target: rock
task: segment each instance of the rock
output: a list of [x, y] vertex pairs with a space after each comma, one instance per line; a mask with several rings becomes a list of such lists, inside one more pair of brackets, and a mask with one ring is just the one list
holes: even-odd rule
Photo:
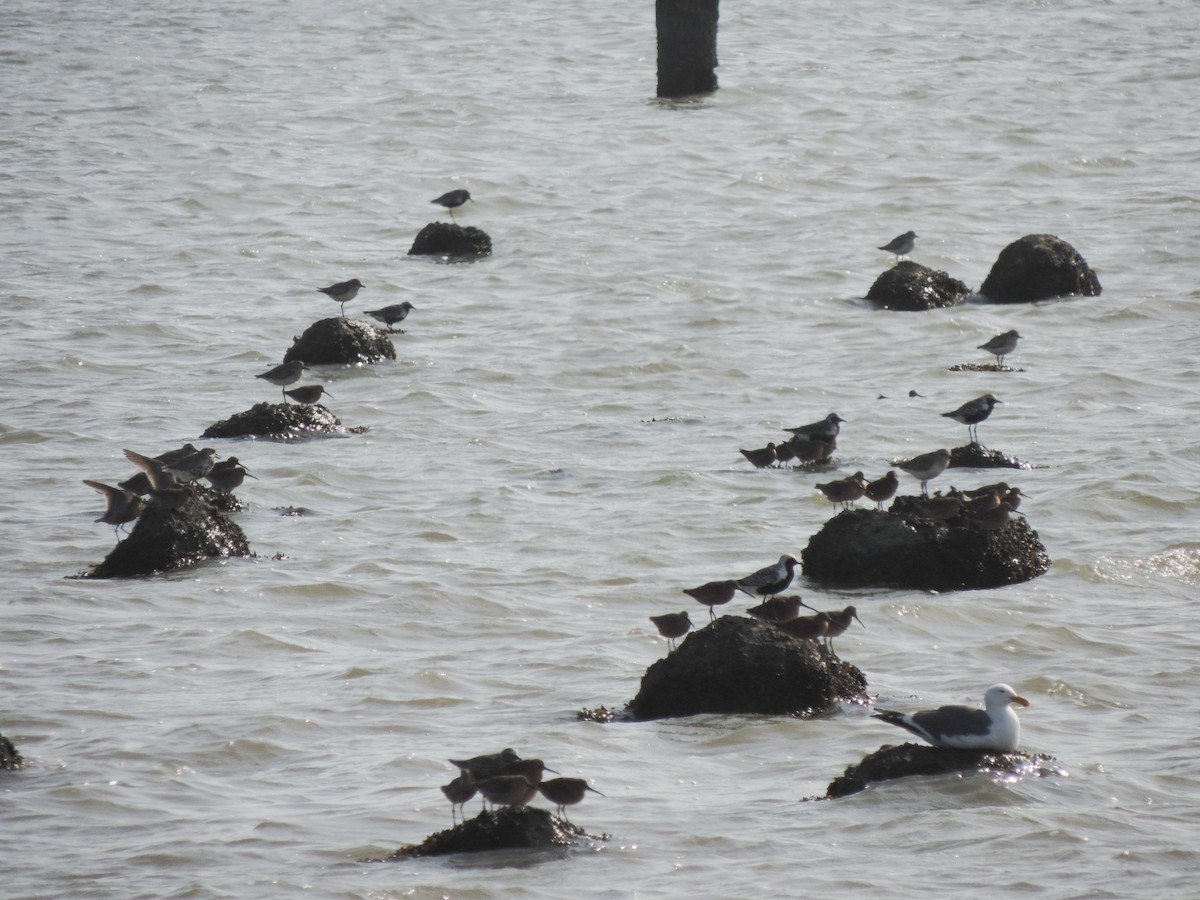
[[638, 694], [626, 707], [631, 719], [644, 720], [707, 713], [797, 714], [820, 711], [839, 700], [855, 700], [863, 696], [868, 684], [860, 669], [819, 648], [817, 642], [796, 640], [768, 623], [753, 618], [727, 615], [692, 633], [674, 651], [652, 665], [644, 674]]
[[992, 588], [1028, 581], [1047, 572], [1050, 562], [1044, 546], [1023, 517], [1016, 515], [996, 531], [983, 531], [956, 518], [949, 524], [935, 522], [918, 511], [919, 498], [898, 496], [888, 511], [857, 509], [835, 515], [813, 536], [801, 554], [802, 572], [813, 584], [836, 588], [876, 587], [944, 591]]
[[322, 435], [334, 435], [364, 432], [365, 427], [347, 428], [326, 408], [319, 404], [306, 405], [262, 402], [245, 411], [209, 426], [201, 436], [206, 439], [223, 438], [254, 437], [285, 440]]
[[1052, 764], [1054, 758], [1043, 755], [1032, 755], [1019, 752], [1004, 754], [981, 751], [953, 750], [912, 743], [906, 743], [898, 746], [886, 745], [864, 757], [860, 764], [848, 766], [842, 775], [830, 782], [825, 796], [829, 799], [844, 797], [864, 790], [870, 783], [916, 775], [934, 775], [958, 772], [977, 771], [984, 773], [1003, 773], [1009, 776], [1041, 776], [1067, 773]]
[[338, 316], [321, 320], [310, 325], [285, 353], [283, 361], [302, 360], [307, 366], [369, 364], [396, 359], [395, 348], [386, 331], [367, 323]]
[[949, 468], [957, 467], [974, 468], [1001, 468], [1032, 469], [1034, 466], [1015, 457], [1007, 455], [995, 449], [987, 448], [975, 441], [970, 444], [950, 449], [951, 456]]
[[0, 770], [10, 770], [19, 768], [23, 763], [22, 757], [10, 740], [0, 734]]
[[919, 311], [954, 306], [964, 301], [971, 291], [967, 285], [943, 272], [934, 270], [906, 259], [880, 275], [870, 289], [866, 297], [879, 308], [900, 311]]
[[1002, 250], [979, 291], [991, 302], [1002, 303], [1031, 302], [1048, 298], [1074, 295], [1099, 296], [1102, 289], [1097, 277], [1082, 257], [1071, 245], [1054, 235], [1037, 234], [1021, 237]]
[[136, 522], [130, 535], [118, 544], [101, 563], [80, 576], [89, 578], [115, 578], [144, 576], [183, 568], [211, 558], [252, 555], [242, 529], [204, 500], [201, 492], [183, 488], [177, 506], [155, 498], [150, 501]]
[[480, 257], [489, 256], [492, 252], [491, 238], [485, 232], [473, 227], [465, 227], [450, 223], [434, 222], [426, 225], [418, 234], [409, 250], [407, 255], [422, 255], [452, 257]]
[[486, 811], [450, 829], [432, 834], [419, 844], [402, 847], [384, 859], [370, 861], [395, 861], [414, 858], [459, 853], [516, 849], [538, 849], [567, 846], [575, 842], [575, 836], [584, 833], [543, 809], [527, 807], [506, 807], [495, 811]]

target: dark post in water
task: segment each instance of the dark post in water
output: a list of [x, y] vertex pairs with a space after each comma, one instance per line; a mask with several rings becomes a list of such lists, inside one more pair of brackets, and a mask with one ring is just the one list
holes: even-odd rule
[[715, 91], [718, 86], [715, 70], [717, 64], [717, 46], [718, 0], [656, 0], [656, 14], [658, 53], [658, 79], [657, 96], [663, 98], [684, 96]]

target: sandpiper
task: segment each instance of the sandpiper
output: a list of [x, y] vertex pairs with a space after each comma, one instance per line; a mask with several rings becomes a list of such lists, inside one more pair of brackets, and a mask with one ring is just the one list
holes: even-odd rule
[[497, 753], [478, 755], [470, 758], [461, 760], [449, 759], [450, 764], [469, 773], [477, 782], [500, 774], [504, 766], [520, 759], [519, 755], [511, 748], [506, 748]]
[[783, 430], [789, 432], [799, 438], [829, 440], [837, 437], [840, 431], [840, 424], [848, 421], [841, 418], [835, 413], [830, 413], [827, 417], [817, 422], [793, 428], [784, 428]]
[[684, 635], [693, 627], [687, 612], [683, 611], [679, 613], [671, 613], [648, 617], [656, 626], [661, 636], [668, 640], [669, 652], [675, 650], [675, 640]]
[[431, 203], [441, 205], [447, 208], [454, 220], [454, 210], [462, 206], [472, 199], [469, 192], [464, 189], [457, 189], [446, 193], [431, 201]]
[[178, 487], [179, 483], [175, 476], [168, 472], [164, 463], [156, 459], [150, 458], [126, 448], [123, 453], [127, 460], [135, 465], [146, 475], [150, 482], [150, 493], [174, 489]]
[[951, 456], [950, 451], [944, 448], [928, 453], [922, 454], [913, 458], [896, 464], [898, 468], [902, 469], [908, 474], [920, 480], [923, 496], [928, 496], [927, 482], [943, 473], [949, 464]]
[[793, 437], [787, 441], [786, 445], [798, 463], [805, 464], [823, 462], [830, 458], [837, 445], [836, 438], [832, 437], [827, 439], [817, 438]]
[[997, 335], [988, 340], [985, 344], [979, 345], [976, 349], [982, 349], [997, 357], [997, 367], [1003, 367], [1003, 361], [1005, 356], [1012, 353], [1016, 348], [1018, 341], [1022, 336], [1014, 329]]
[[732, 580], [707, 582], [699, 587], [688, 589], [683, 589], [683, 592], [702, 604], [708, 606], [710, 613], [710, 621], [715, 620], [714, 606], [724, 604], [730, 601], [737, 592], [736, 582]]
[[493, 777], [504, 776], [514, 776], [518, 775], [526, 778], [530, 783], [537, 785], [542, 781], [544, 772], [549, 771], [558, 774], [556, 770], [549, 768], [540, 758], [514, 760], [502, 765]]
[[849, 477], [828, 483], [815, 485], [832, 503], [841, 504], [843, 511], [863, 496], [866, 488], [865, 475], [860, 471]]
[[517, 807], [525, 806], [537, 793], [537, 785], [530, 782], [524, 775], [503, 775], [493, 777], [477, 783], [476, 787], [488, 802], [494, 805]]
[[936, 522], [947, 522], [959, 515], [963, 509], [962, 501], [956, 496], [936, 496], [920, 500], [918, 508], [922, 514]]
[[761, 620], [774, 623], [785, 622], [798, 617], [801, 607], [812, 608], [803, 603], [799, 594], [787, 597], [776, 597], [768, 598], [758, 605], [746, 610], [750, 615]]
[[971, 515], [969, 520], [972, 525], [984, 531], [995, 531], [1005, 527], [1014, 511], [1010, 504], [1006, 501], [1001, 501], [997, 506]]
[[848, 629], [852, 621], [858, 621], [860, 625], [865, 626], [857, 615], [856, 606], [850, 605], [839, 611], [831, 612], [827, 611], [824, 613], [827, 619], [828, 626], [824, 635], [825, 643], [832, 653], [832, 639], [841, 635]]
[[325, 294], [333, 300], [341, 305], [341, 315], [345, 319], [344, 304], [354, 299], [359, 291], [364, 286], [356, 277], [347, 281], [333, 284], [327, 287], [316, 289], [317, 291]]
[[970, 440], [978, 442], [977, 426], [991, 415], [994, 405], [1003, 402], [998, 400], [991, 394], [985, 394], [964, 404], [952, 412], [942, 413], [943, 417], [948, 417], [960, 423], [968, 426]]
[[796, 455], [789, 442], [775, 445], [775, 452], [778, 466], [786, 468], [788, 463], [795, 459]]
[[176, 478], [180, 483], [187, 484], [204, 477], [211, 471], [217, 458], [217, 453], [214, 448], [208, 447], [197, 451], [190, 455], [164, 465], [164, 470]]
[[[385, 323], [388, 327], [388, 334], [396, 331], [392, 326], [396, 323], [403, 321], [415, 307], [407, 300], [399, 304], [390, 305], [373, 311], [367, 311], [367, 315], [369, 315], [378, 321]], [[402, 329], [398, 333], [404, 333]]]
[[441, 791], [452, 804], [452, 823], [457, 825], [457, 819], [455, 813], [456, 809], [462, 812], [465, 822], [465, 803], [472, 799], [477, 791], [476, 784], [470, 773], [464, 770], [449, 783], [440, 787]]
[[302, 405], [312, 405], [318, 403], [324, 395], [333, 396], [323, 385], [305, 385], [289, 390], [284, 391], [285, 396], [290, 397]]
[[144, 503], [139, 495], [134, 492], [114, 487], [95, 481], [84, 479], [83, 483], [104, 495], [106, 503], [105, 513], [93, 521], [114, 525], [114, 531], [118, 541], [121, 526], [136, 519], [144, 509]]
[[910, 230], [894, 238], [886, 244], [878, 248], [883, 251], [894, 254], [897, 261], [901, 258], [911, 253], [915, 245], [915, 241], [918, 236], [915, 232]]
[[238, 460], [234, 455], [224, 460], [215, 464], [205, 477], [214, 489], [226, 493], [230, 493], [241, 485], [246, 477], [255, 478]]
[[829, 622], [828, 615], [819, 611], [816, 615], [796, 618], [785, 622], [775, 623], [778, 628], [795, 638], [803, 640], [818, 640], [823, 637], [828, 629]]
[[767, 468], [773, 466], [777, 461], [776, 445], [772, 441], [764, 448], [748, 450], [742, 449], [738, 451], [756, 468]]
[[886, 475], [874, 481], [868, 483], [865, 488], [865, 495], [877, 504], [877, 508], [882, 509], [885, 502], [894, 496], [898, 488], [898, 477], [894, 470], [889, 470]]
[[291, 361], [283, 363], [255, 376], [280, 387], [286, 404], [286, 393], [283, 388], [298, 381], [307, 367], [302, 360], [292, 360]]
[[970, 515], [982, 513], [992, 509], [999, 505], [1003, 499], [1003, 495], [997, 490], [993, 490], [969, 500], [964, 504], [965, 511]]
[[770, 597], [782, 593], [792, 582], [797, 561], [793, 556], [784, 553], [776, 564], [758, 570], [750, 575], [736, 581], [737, 588], [752, 596]]
[[591, 791], [605, 797], [603, 793], [589, 786], [584, 778], [561, 777], [541, 782], [538, 786], [539, 791], [549, 800], [556, 804], [559, 816], [565, 821], [569, 823], [565, 813], [565, 806], [581, 803], [587, 791]]
[[1019, 488], [1013, 487], [1004, 495], [1003, 500], [1010, 506], [1011, 510], [1015, 512], [1019, 509], [1022, 500], [1025, 496]]
[[985, 485], [975, 489], [964, 490], [962, 493], [967, 497], [973, 499], [990, 493], [994, 491], [1004, 494], [1009, 491], [1009, 485], [1003, 481], [1001, 482]]

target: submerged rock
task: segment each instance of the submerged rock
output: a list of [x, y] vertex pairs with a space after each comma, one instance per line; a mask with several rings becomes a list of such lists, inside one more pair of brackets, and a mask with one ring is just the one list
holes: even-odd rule
[[866, 298], [879, 308], [900, 311], [919, 311], [954, 306], [964, 301], [970, 292], [968, 286], [944, 272], [931, 269], [909, 260], [904, 260], [880, 275], [869, 290]]
[[369, 364], [396, 359], [395, 348], [386, 331], [368, 323], [336, 316], [314, 322], [298, 337], [294, 338], [293, 344], [286, 352], [283, 359], [285, 363], [295, 360], [303, 361], [307, 366]]
[[1070, 244], [1054, 235], [1036, 234], [1025, 236], [1011, 243], [1001, 251], [989, 274], [980, 288], [980, 293], [992, 302], [1001, 303], [1031, 302], [1048, 298], [1073, 295], [1082, 296], [1100, 296], [1102, 288], [1097, 277], [1080, 254]]
[[81, 577], [96, 578], [139, 577], [178, 569], [193, 565], [206, 559], [252, 555], [246, 538], [240, 527], [203, 499], [201, 492], [188, 488], [182, 488], [172, 501], [152, 498], [136, 522], [130, 535], [119, 543], [103, 562], [84, 573]]
[[434, 222], [427, 225], [418, 233], [407, 255], [420, 255], [454, 257], [482, 257], [490, 255], [492, 251], [492, 243], [489, 235], [477, 228], [461, 226], [453, 223]]
[[384, 859], [370, 861], [395, 861], [414, 858], [459, 853], [516, 849], [540, 849], [569, 846], [584, 832], [543, 809], [527, 807], [506, 807], [495, 811], [485, 811], [451, 829], [432, 834], [419, 844], [403, 846]]
[[261, 402], [249, 409], [209, 426], [202, 434], [204, 439], [251, 437], [285, 440], [323, 435], [337, 435], [363, 432], [366, 428], [346, 428], [333, 413], [320, 404], [305, 405]]
[[10, 770], [18, 768], [23, 764], [22, 757], [11, 741], [2, 735], [0, 735], [0, 770]]
[[848, 766], [842, 775], [830, 782], [825, 798], [835, 799], [862, 791], [871, 783], [916, 775], [933, 775], [971, 771], [986, 773], [1002, 773], [1008, 776], [1038, 776], [1066, 774], [1059, 768], [1052, 765], [1053, 758], [1043, 755], [1033, 755], [1017, 752], [1003, 754], [987, 751], [946, 749], [912, 743], [906, 743], [898, 746], [886, 745], [864, 757], [860, 764]]
[[708, 713], [799, 714], [821, 711], [837, 701], [859, 699], [868, 687], [861, 670], [820, 647], [815, 641], [795, 639], [767, 622], [740, 616], [721, 616], [705, 627], [689, 634], [676, 650], [656, 662], [645, 672], [638, 694], [626, 707], [630, 719], [645, 720]]
[[1038, 536], [1022, 516], [1014, 515], [1000, 528], [989, 531], [974, 526], [960, 516], [948, 523], [936, 522], [920, 511], [920, 498], [898, 497], [887, 511], [858, 509], [834, 515], [811, 539], [801, 554], [802, 573], [814, 583], [825, 587], [848, 588], [876, 587], [944, 591], [992, 588], [1028, 581], [1045, 573], [1051, 562]]

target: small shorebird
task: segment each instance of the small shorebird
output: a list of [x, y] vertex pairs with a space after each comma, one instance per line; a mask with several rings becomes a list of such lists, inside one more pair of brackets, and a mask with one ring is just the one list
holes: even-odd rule
[[792, 637], [803, 640], [812, 640], [816, 641], [823, 637], [828, 629], [829, 623], [828, 617], [824, 612], [819, 612], [813, 616], [801, 617], [774, 624]]
[[121, 526], [136, 519], [144, 509], [144, 503], [139, 495], [131, 491], [118, 488], [95, 481], [84, 479], [83, 483], [105, 496], [106, 505], [105, 513], [93, 521], [113, 525], [118, 543]]
[[494, 777], [501, 776], [523, 776], [532, 784], [537, 785], [542, 781], [544, 772], [549, 771], [558, 774], [555, 770], [548, 767], [540, 758], [514, 760], [502, 765]]
[[150, 481], [150, 493], [178, 488], [179, 483], [175, 476], [168, 472], [164, 463], [156, 459], [150, 458], [126, 448], [123, 453], [127, 460], [139, 468]]
[[1018, 341], [1022, 336], [1014, 329], [997, 335], [988, 340], [985, 344], [979, 345], [976, 349], [982, 349], [997, 357], [997, 365], [1003, 368], [1003, 361], [1005, 356], [1012, 353], [1016, 348]]
[[521, 759], [513, 748], [506, 748], [498, 753], [478, 755], [470, 758], [461, 760], [449, 759], [450, 764], [461, 770], [470, 774], [474, 780], [479, 781], [501, 774], [501, 770], [507, 765]]
[[452, 823], [457, 824], [455, 813], [456, 809], [462, 812], [465, 823], [465, 803], [472, 799], [477, 791], [476, 783], [468, 771], [462, 770], [459, 775], [447, 784], [440, 787], [442, 792], [452, 805]]
[[477, 790], [484, 796], [485, 800], [493, 805], [516, 807], [524, 807], [537, 793], [539, 787], [522, 775], [499, 775], [476, 783]]
[[675, 640], [683, 636], [693, 627], [687, 612], [683, 611], [679, 613], [671, 613], [648, 617], [656, 626], [661, 636], [668, 640], [669, 652], [675, 650]]
[[1028, 707], [1029, 701], [1018, 695], [1008, 684], [997, 684], [988, 688], [984, 696], [985, 709], [979, 710], [960, 705], [944, 706], [935, 709], [906, 714], [877, 708], [872, 717], [906, 729], [937, 748], [987, 750], [1004, 753], [1013, 752], [1019, 744], [1020, 722], [1011, 704]]
[[815, 485], [832, 503], [841, 504], [843, 511], [863, 496], [867, 485], [865, 481], [864, 474], [860, 471], [849, 477], [828, 483]]
[[303, 371], [307, 368], [303, 361], [297, 360], [283, 363], [255, 376], [280, 387], [286, 404], [286, 393], [283, 388], [298, 381], [302, 376]]
[[[372, 311], [366, 311], [368, 315], [388, 326], [388, 333], [394, 333], [393, 325], [404, 320], [415, 307], [408, 300], [398, 304], [391, 305]], [[398, 333], [405, 333], [401, 329]]]
[[997, 482], [999, 483], [988, 484], [972, 490], [964, 490], [963, 493], [968, 498], [973, 499], [994, 492], [998, 492], [1005, 495], [1009, 490], [1009, 486], [1004, 482]]
[[333, 396], [321, 385], [307, 385], [284, 391], [285, 396], [290, 397], [302, 405], [312, 405], [317, 403], [325, 395]]
[[742, 449], [738, 451], [756, 468], [767, 468], [773, 466], [777, 461], [776, 445], [772, 441], [764, 448], [748, 450]]
[[255, 478], [238, 460], [234, 455], [221, 462], [215, 464], [205, 477], [216, 491], [230, 493], [241, 485], [246, 477]]
[[163, 469], [181, 483], [185, 484], [190, 483], [206, 476], [214, 466], [218, 455], [214, 448], [208, 447], [164, 465]]
[[922, 514], [937, 522], [946, 522], [958, 516], [963, 510], [962, 500], [954, 496], [936, 496], [931, 498], [925, 498], [918, 503], [918, 507]]
[[977, 425], [991, 416], [994, 405], [1003, 402], [998, 400], [991, 394], [985, 394], [964, 404], [954, 411], [942, 414], [943, 417], [948, 417], [960, 423], [968, 426], [970, 440], [977, 443], [978, 439]]
[[752, 596], [771, 597], [783, 592], [792, 582], [797, 561], [792, 555], [783, 554], [776, 564], [758, 570], [750, 575], [736, 581], [738, 589]]
[[832, 639], [841, 636], [849, 627], [852, 621], [858, 621], [860, 625], [865, 626], [857, 615], [856, 606], [850, 605], [840, 611], [824, 613], [826, 617], [828, 624], [824, 637], [828, 649], [832, 652]]
[[829, 459], [836, 448], [836, 438], [832, 437], [827, 439], [817, 438], [793, 437], [787, 441], [785, 445], [791, 452], [798, 463], [803, 464], [822, 462]]
[[918, 236], [915, 232], [910, 230], [903, 234], [896, 237], [886, 244], [877, 249], [896, 255], [897, 262], [901, 258], [911, 253], [915, 245], [915, 241]]
[[1006, 525], [1014, 511], [1010, 504], [1006, 501], [1001, 501], [995, 507], [975, 513], [969, 517], [970, 523], [981, 530], [986, 531], [998, 531]]
[[786, 468], [788, 463], [792, 461], [797, 457], [789, 441], [774, 446], [777, 462], [780, 467]]
[[579, 804], [588, 790], [605, 797], [603, 793], [589, 786], [584, 778], [560, 777], [541, 782], [537, 788], [547, 799], [556, 804], [559, 816], [565, 821], [569, 823], [565, 813], [565, 806]]
[[768, 598], [758, 605], [746, 610], [750, 615], [763, 621], [774, 623], [785, 622], [797, 618], [801, 607], [812, 608], [803, 603], [799, 594], [788, 597], [776, 597]]
[[1019, 488], [1013, 487], [1004, 495], [1003, 500], [1010, 506], [1011, 510], [1015, 512], [1019, 509], [1022, 500], [1025, 496]]
[[683, 592], [702, 604], [708, 606], [710, 613], [710, 621], [715, 620], [714, 606], [724, 604], [730, 601], [737, 592], [737, 583], [731, 580], [709, 582], [695, 588], [683, 589]]
[[469, 192], [464, 189], [457, 189], [446, 193], [431, 201], [431, 203], [440, 205], [447, 208], [454, 220], [454, 210], [462, 206], [472, 199]]
[[898, 477], [894, 470], [889, 470], [886, 475], [866, 485], [865, 494], [868, 498], [876, 503], [878, 509], [882, 509], [885, 502], [894, 496], [898, 488]]
[[848, 421], [841, 418], [835, 413], [831, 413], [820, 421], [793, 428], [783, 428], [797, 438], [829, 440], [836, 438], [840, 431], [840, 424]]
[[922, 454], [913, 458], [896, 464], [901, 469], [911, 476], [920, 480], [923, 496], [928, 496], [927, 482], [943, 473], [949, 464], [951, 456], [950, 451], [943, 448], [929, 453]]
[[356, 277], [347, 281], [333, 284], [327, 287], [316, 289], [317, 291], [325, 294], [333, 300], [341, 305], [341, 315], [345, 319], [344, 304], [354, 299], [359, 291], [364, 286]]

